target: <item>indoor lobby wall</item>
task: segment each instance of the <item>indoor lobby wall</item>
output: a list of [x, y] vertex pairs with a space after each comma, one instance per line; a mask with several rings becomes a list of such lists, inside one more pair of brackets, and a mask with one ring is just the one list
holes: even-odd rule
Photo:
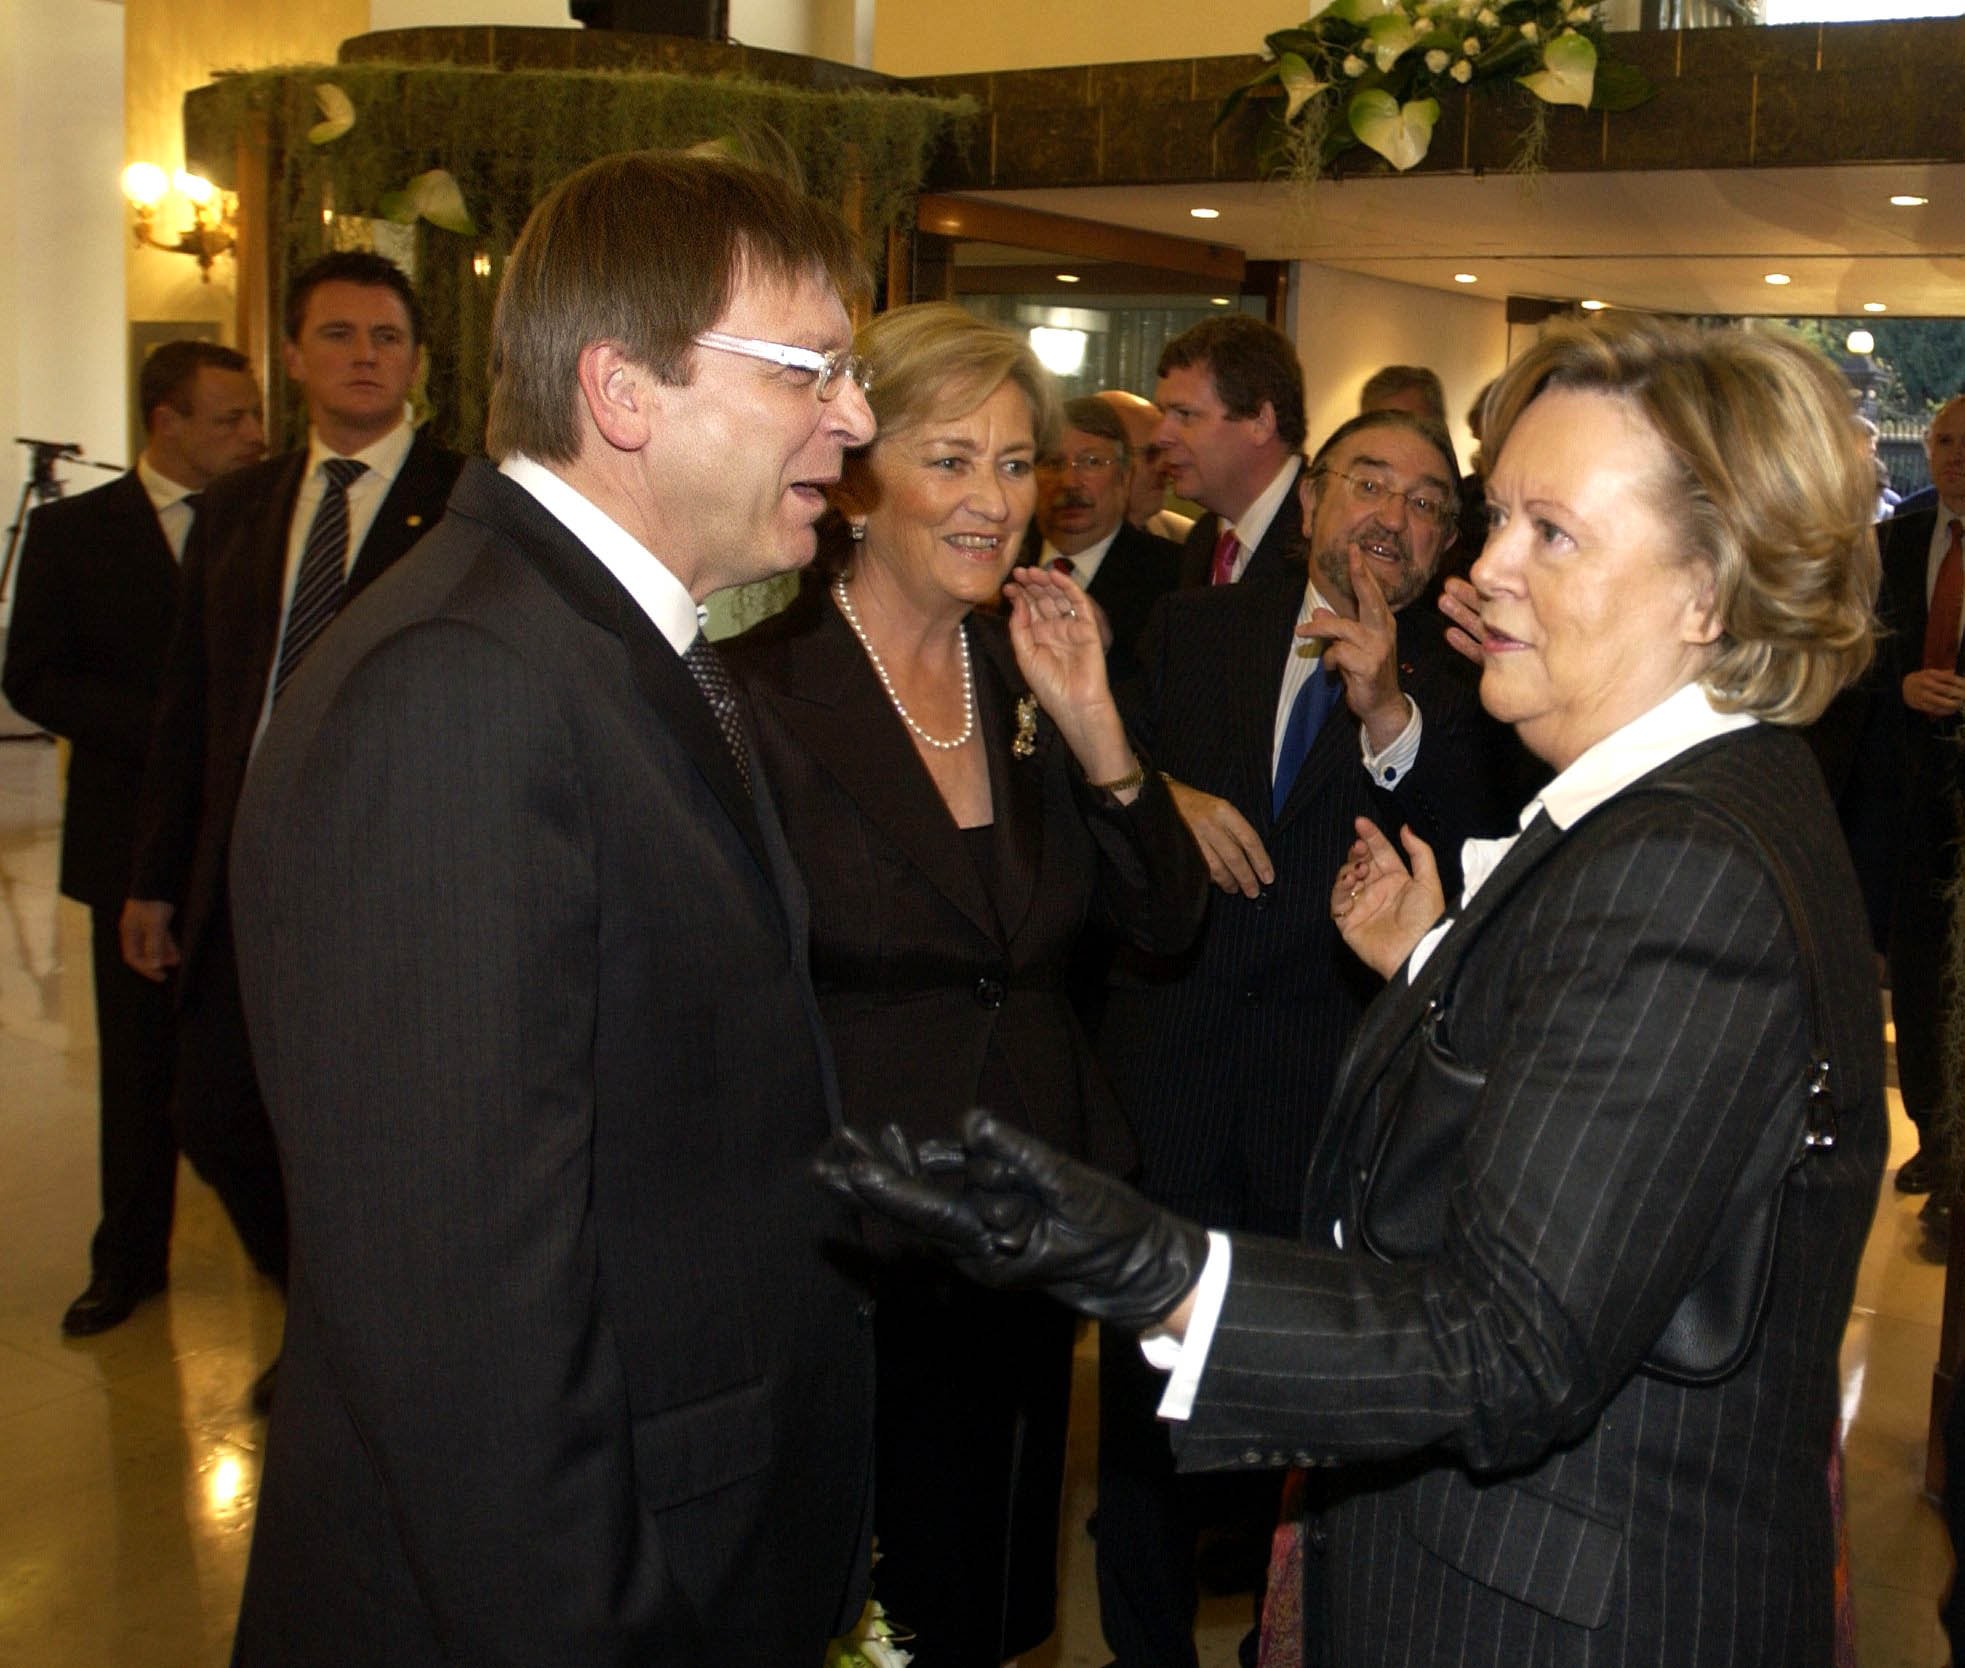
[[[31, 460], [15, 435], [80, 443], [88, 456], [115, 463], [127, 462], [124, 420], [124, 231], [116, 178], [122, 162], [121, 108], [123, 8], [109, 0], [0, 0], [0, 130], [9, 162], [0, 171], [0, 221], [14, 229], [0, 275], [0, 485], [5, 506], [0, 525], [10, 524]], [[71, 492], [101, 484], [109, 478], [90, 469], [63, 468]]]
[[1303, 263], [1293, 268], [1288, 323], [1305, 370], [1308, 437], [1312, 446], [1357, 410], [1358, 395], [1366, 379], [1382, 365], [1397, 363], [1428, 365], [1439, 375], [1445, 388], [1451, 433], [1463, 472], [1469, 467], [1472, 440], [1463, 419], [1467, 408], [1484, 384], [1506, 366], [1510, 347], [1503, 300], [1474, 298]]

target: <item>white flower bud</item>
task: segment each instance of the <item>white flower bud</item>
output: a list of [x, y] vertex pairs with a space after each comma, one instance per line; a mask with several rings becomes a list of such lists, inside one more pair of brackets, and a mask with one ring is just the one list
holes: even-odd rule
[[1469, 34], [1461, 43], [1461, 50], [1465, 57], [1472, 58], [1478, 56], [1481, 50], [1481, 43], [1478, 37]]
[[1445, 71], [1450, 60], [1449, 54], [1442, 50], [1435, 49], [1428, 52], [1425, 58], [1425, 66], [1429, 72], [1437, 75]]
[[1454, 63], [1449, 73], [1452, 79], [1458, 83], [1464, 85], [1471, 81], [1473, 72], [1472, 65], [1468, 59], [1463, 58]]
[[1368, 66], [1365, 61], [1354, 54], [1346, 56], [1341, 65], [1342, 72], [1348, 77], [1356, 78], [1365, 74]]
[[1532, 20], [1521, 24], [1521, 33], [1524, 40], [1534, 44], [1539, 38], [1539, 31], [1537, 26]]

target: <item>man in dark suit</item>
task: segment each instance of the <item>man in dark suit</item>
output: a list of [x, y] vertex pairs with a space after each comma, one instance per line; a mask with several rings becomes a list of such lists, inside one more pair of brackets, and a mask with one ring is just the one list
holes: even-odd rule
[[1208, 510], [1189, 532], [1182, 554], [1182, 586], [1221, 585], [1280, 574], [1303, 549], [1292, 500], [1302, 466], [1305, 425], [1302, 373], [1294, 345], [1281, 331], [1246, 314], [1234, 313], [1204, 320], [1166, 343], [1158, 362], [1155, 400], [1164, 415], [1154, 437], [1160, 466], [1176, 492]]
[[166, 1285], [178, 1155], [169, 1115], [175, 1049], [168, 994], [124, 965], [117, 925], [128, 883], [136, 802], [178, 586], [178, 564], [204, 488], [263, 454], [260, 394], [243, 355], [214, 343], [184, 340], [163, 344], [146, 361], [138, 385], [146, 448], [131, 471], [109, 485], [38, 510], [28, 523], [4, 672], [5, 693], [19, 712], [70, 743], [60, 889], [91, 909], [93, 971], [99, 1054], [101, 1219], [91, 1242], [91, 1281], [61, 1319], [64, 1334], [85, 1337], [113, 1327]]
[[242, 800], [232, 865], [246, 998], [290, 1192], [294, 1268], [287, 1340], [237, 1638], [238, 1663], [815, 1663], [864, 1593], [871, 1416], [870, 1328], [857, 1291], [826, 1254], [840, 1218], [806, 1175], [838, 1104], [807, 965], [807, 904], [725, 669], [698, 628], [710, 592], [802, 566], [845, 451], [872, 438], [841, 291], [858, 270], [851, 237], [833, 211], [725, 160], [644, 153], [603, 159], [563, 181], [537, 206], [507, 265], [494, 318], [488, 463], [467, 464], [442, 524], [412, 559], [360, 600], [303, 670], [267, 733]]
[[1136, 647], [1154, 602], [1178, 585], [1180, 547], [1129, 525], [1126, 518], [1132, 458], [1123, 426], [1103, 397], [1083, 396], [1066, 403], [1064, 427], [1057, 450], [1037, 461], [1038, 495], [1033, 523], [1037, 565], [1059, 568], [1077, 581], [1101, 610], [1107, 634], [1107, 673], [1114, 688], [1131, 676], [1137, 667]]
[[1899, 1078], [1905, 1109], [1920, 1133], [1920, 1150], [1897, 1171], [1895, 1186], [1902, 1192], [1928, 1192], [1941, 1183], [1944, 1157], [1934, 1124], [1945, 1103], [1944, 1044], [1950, 1002], [1944, 977], [1949, 898], [1958, 863], [1960, 773], [1954, 744], [1965, 705], [1965, 660], [1960, 651], [1961, 538], [1965, 536], [1965, 395], [1939, 408], [1926, 433], [1926, 449], [1939, 502], [1931, 509], [1895, 517], [1879, 528], [1883, 575], [1879, 611], [1887, 630], [1884, 651], [1904, 727], [1905, 767], [1898, 841], [1900, 863], [1888, 949]]
[[[1302, 1178], [1344, 1044], [1379, 983], [1344, 946], [1330, 918], [1330, 889], [1361, 815], [1412, 826], [1446, 856], [1490, 821], [1485, 757], [1492, 734], [1466, 674], [1436, 634], [1400, 631], [1394, 616], [1422, 593], [1453, 528], [1451, 445], [1436, 427], [1401, 412], [1357, 418], [1337, 429], [1307, 470], [1294, 510], [1312, 551], [1311, 569], [1168, 597], [1148, 629], [1128, 729], [1169, 782], [1220, 888], [1197, 948], [1174, 962], [1119, 956], [1108, 986], [1099, 1050], [1141, 1146], [1141, 1191], [1209, 1226], [1294, 1233]], [[1193, 1491], [1177, 1487], [1166, 1437], [1154, 1415], [1162, 1385], [1125, 1335], [1102, 1341], [1098, 1561], [1103, 1629], [1120, 1665], [1165, 1668], [1194, 1661]]]
[[180, 599], [145, 770], [121, 932], [124, 958], [137, 973], [160, 983], [176, 970], [180, 1044], [175, 1106], [181, 1150], [219, 1194], [256, 1267], [279, 1283], [286, 1275], [286, 1221], [278, 1163], [256, 1081], [239, 998], [225, 873], [234, 813], [249, 758], [283, 685], [343, 604], [405, 553], [437, 519], [462, 461], [409, 426], [405, 401], [421, 355], [416, 299], [400, 269], [379, 256], [351, 251], [325, 256], [297, 274], [286, 297], [284, 358], [288, 375], [306, 400], [309, 446], [224, 479], [206, 495], [186, 547]]
[[1167, 485], [1159, 467], [1160, 448], [1154, 439], [1163, 417], [1154, 403], [1126, 389], [1105, 389], [1096, 395], [1120, 419], [1132, 457], [1126, 516], [1128, 524], [1180, 546], [1193, 528], [1193, 518], [1166, 507]]

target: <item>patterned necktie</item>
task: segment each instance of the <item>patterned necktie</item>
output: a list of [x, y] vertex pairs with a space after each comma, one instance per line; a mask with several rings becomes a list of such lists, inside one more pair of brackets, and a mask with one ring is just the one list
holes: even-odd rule
[[708, 639], [699, 631], [682, 657], [714, 715], [747, 794], [752, 791], [750, 755], [739, 712], [738, 698], [727, 668]]
[[1286, 725], [1272, 787], [1272, 817], [1280, 814], [1317, 734], [1335, 702], [1339, 680], [1326, 674], [1324, 661], [1320, 658], [1317, 667], [1297, 691]]
[[1931, 600], [1923, 656], [1923, 668], [1950, 671], [1955, 667], [1959, 646], [1961, 605], [1965, 603], [1965, 556], [1961, 556], [1961, 536], [1965, 531], [1959, 519], [1953, 517], [1948, 524], [1948, 546], [1940, 564]]
[[313, 644], [340, 611], [346, 596], [345, 567], [349, 543], [348, 486], [368, 468], [362, 461], [336, 457], [324, 461], [326, 481], [320, 503], [308, 531], [278, 659], [273, 696], [275, 703]]
[[1234, 530], [1224, 526], [1219, 534], [1210, 568], [1209, 579], [1210, 586], [1226, 585], [1233, 582], [1235, 575], [1235, 563], [1241, 549]]

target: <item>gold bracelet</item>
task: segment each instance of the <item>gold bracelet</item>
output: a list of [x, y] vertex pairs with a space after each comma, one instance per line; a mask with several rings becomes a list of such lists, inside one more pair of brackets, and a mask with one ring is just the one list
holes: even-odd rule
[[1130, 772], [1117, 779], [1107, 782], [1092, 782], [1088, 784], [1094, 791], [1105, 794], [1114, 795], [1138, 788], [1143, 784], [1146, 773], [1144, 766], [1139, 763], [1136, 758], [1134, 767]]

